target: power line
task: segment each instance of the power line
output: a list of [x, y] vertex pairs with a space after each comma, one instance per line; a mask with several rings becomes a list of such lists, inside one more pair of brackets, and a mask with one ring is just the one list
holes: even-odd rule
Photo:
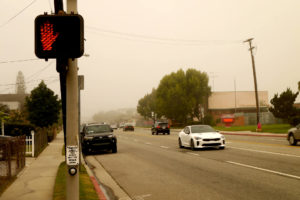
[[154, 42], [165, 43], [173, 43], [188, 45], [221, 45], [242, 43], [242, 40], [193, 40], [174, 38], [169, 38], [150, 36], [137, 34], [121, 32], [118, 31], [108, 30], [91, 26], [86, 26], [86, 28], [97, 32], [98, 33], [106, 34], [115, 36], [127, 39], [131, 39], [133, 38], [141, 40], [146, 40]]
[[19, 15], [34, 3], [37, 1], [35, 0], [32, 1], [32, 2], [25, 7], [20, 11], [5, 22], [0, 25], [0, 29], [1, 28], [7, 24]]
[[28, 81], [38, 75], [49, 67], [53, 64], [53, 60], [49, 62], [45, 67], [31, 75], [27, 77], [27, 79]]
[[0, 61], [0, 64], [5, 64], [10, 63], [21, 62], [34, 61], [41, 60], [37, 58], [34, 59], [28, 59], [14, 60], [4, 61]]
[[[44, 81], [47, 85], [49, 85], [59, 81], [58, 77], [47, 77], [49, 78], [37, 79], [25, 82], [26, 87], [34, 85], [38, 84], [36, 82]], [[14, 83], [11, 83], [13, 84], [6, 84], [0, 85], [0, 87], [7, 86], [4, 89], [0, 90], [0, 93], [2, 93], [6, 91], [10, 91], [15, 89], [13, 88], [18, 84]]]

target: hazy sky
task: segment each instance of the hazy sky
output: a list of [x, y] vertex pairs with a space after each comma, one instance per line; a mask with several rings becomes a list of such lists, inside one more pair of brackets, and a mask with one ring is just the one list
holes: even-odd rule
[[[233, 91], [235, 78], [237, 91], [254, 91], [254, 86], [249, 44], [242, 41], [254, 37], [253, 44], [256, 48], [254, 52], [259, 90], [265, 90], [269, 92], [269, 101], [276, 93], [280, 93], [288, 87], [296, 92], [297, 84], [300, 79], [300, 0], [166, 0], [78, 0], [78, 6], [79, 14], [83, 15], [85, 22], [85, 53], [91, 56], [79, 58], [79, 75], [85, 75], [85, 89], [82, 93], [82, 116], [86, 119], [99, 111], [131, 107], [136, 107], [138, 100], [158, 86], [159, 82], [163, 76], [179, 69], [194, 68], [208, 73], [213, 91]], [[28, 93], [43, 79], [54, 92], [60, 95], [59, 76], [56, 71], [55, 60], [32, 60], [24, 62], [6, 62], [27, 59], [36, 59], [34, 52], [34, 20], [37, 15], [53, 11], [53, 0], [0, 0], [0, 93], [14, 93], [14, 86], [18, 71], [22, 71], [25, 78]], [[18, 12], [22, 13], [13, 18]], [[21, 12], [28, 5], [30, 7]]]

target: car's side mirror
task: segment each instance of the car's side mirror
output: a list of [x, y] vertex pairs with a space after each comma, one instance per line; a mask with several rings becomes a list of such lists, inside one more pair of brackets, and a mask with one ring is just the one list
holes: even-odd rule
[[113, 132], [113, 129], [111, 129], [111, 132]]

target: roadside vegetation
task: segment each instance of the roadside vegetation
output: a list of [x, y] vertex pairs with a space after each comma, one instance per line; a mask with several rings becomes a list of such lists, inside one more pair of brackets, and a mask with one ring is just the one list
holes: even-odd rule
[[[98, 196], [94, 188], [94, 186], [90, 179], [90, 178], [84, 166], [82, 164], [80, 167], [79, 185], [80, 189], [79, 194], [80, 192], [80, 199], [83, 200], [98, 200]], [[53, 200], [65, 200], [66, 198], [66, 163], [62, 162], [59, 167], [56, 178], [55, 183], [53, 196]]]
[[[274, 124], [270, 125], [262, 125], [262, 131], [260, 132], [275, 133], [287, 133], [288, 129], [290, 129], [292, 126], [288, 124]], [[213, 127], [217, 130], [224, 131], [250, 131], [255, 132], [257, 127], [256, 125], [250, 125], [248, 126], [233, 126], [231, 127], [217, 126]]]

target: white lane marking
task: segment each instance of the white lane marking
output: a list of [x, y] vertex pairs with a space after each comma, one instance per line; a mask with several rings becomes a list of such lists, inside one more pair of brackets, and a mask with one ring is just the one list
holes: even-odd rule
[[145, 144], [150, 145], [153, 143], [146, 142]]
[[236, 165], [245, 167], [254, 169], [267, 172], [283, 176], [290, 177], [290, 178], [299, 179], [300, 181], [300, 177], [298, 176], [288, 174], [284, 173], [271, 170], [266, 169], [253, 166], [240, 163], [229, 161], [225, 161], [228, 163]]
[[161, 148], [168, 149], [170, 147], [164, 146], [160, 146]]
[[295, 157], [300, 158], [300, 156], [296, 155], [288, 154], [281, 153], [271, 152], [267, 151], [257, 150], [242, 148], [234, 147], [231, 146], [227, 148], [239, 149], [240, 150], [250, 151], [262, 153], [266, 153], [271, 154], [284, 156]]
[[277, 139], [269, 139], [273, 141], [278, 141], [282, 142], [283, 141], [287, 141], [284, 139], [281, 140]]
[[195, 156], [199, 156], [199, 154], [195, 153], [187, 152], [187, 154], [194, 155]]
[[135, 143], [136, 142], [140, 141], [138, 139], [134, 139]]

